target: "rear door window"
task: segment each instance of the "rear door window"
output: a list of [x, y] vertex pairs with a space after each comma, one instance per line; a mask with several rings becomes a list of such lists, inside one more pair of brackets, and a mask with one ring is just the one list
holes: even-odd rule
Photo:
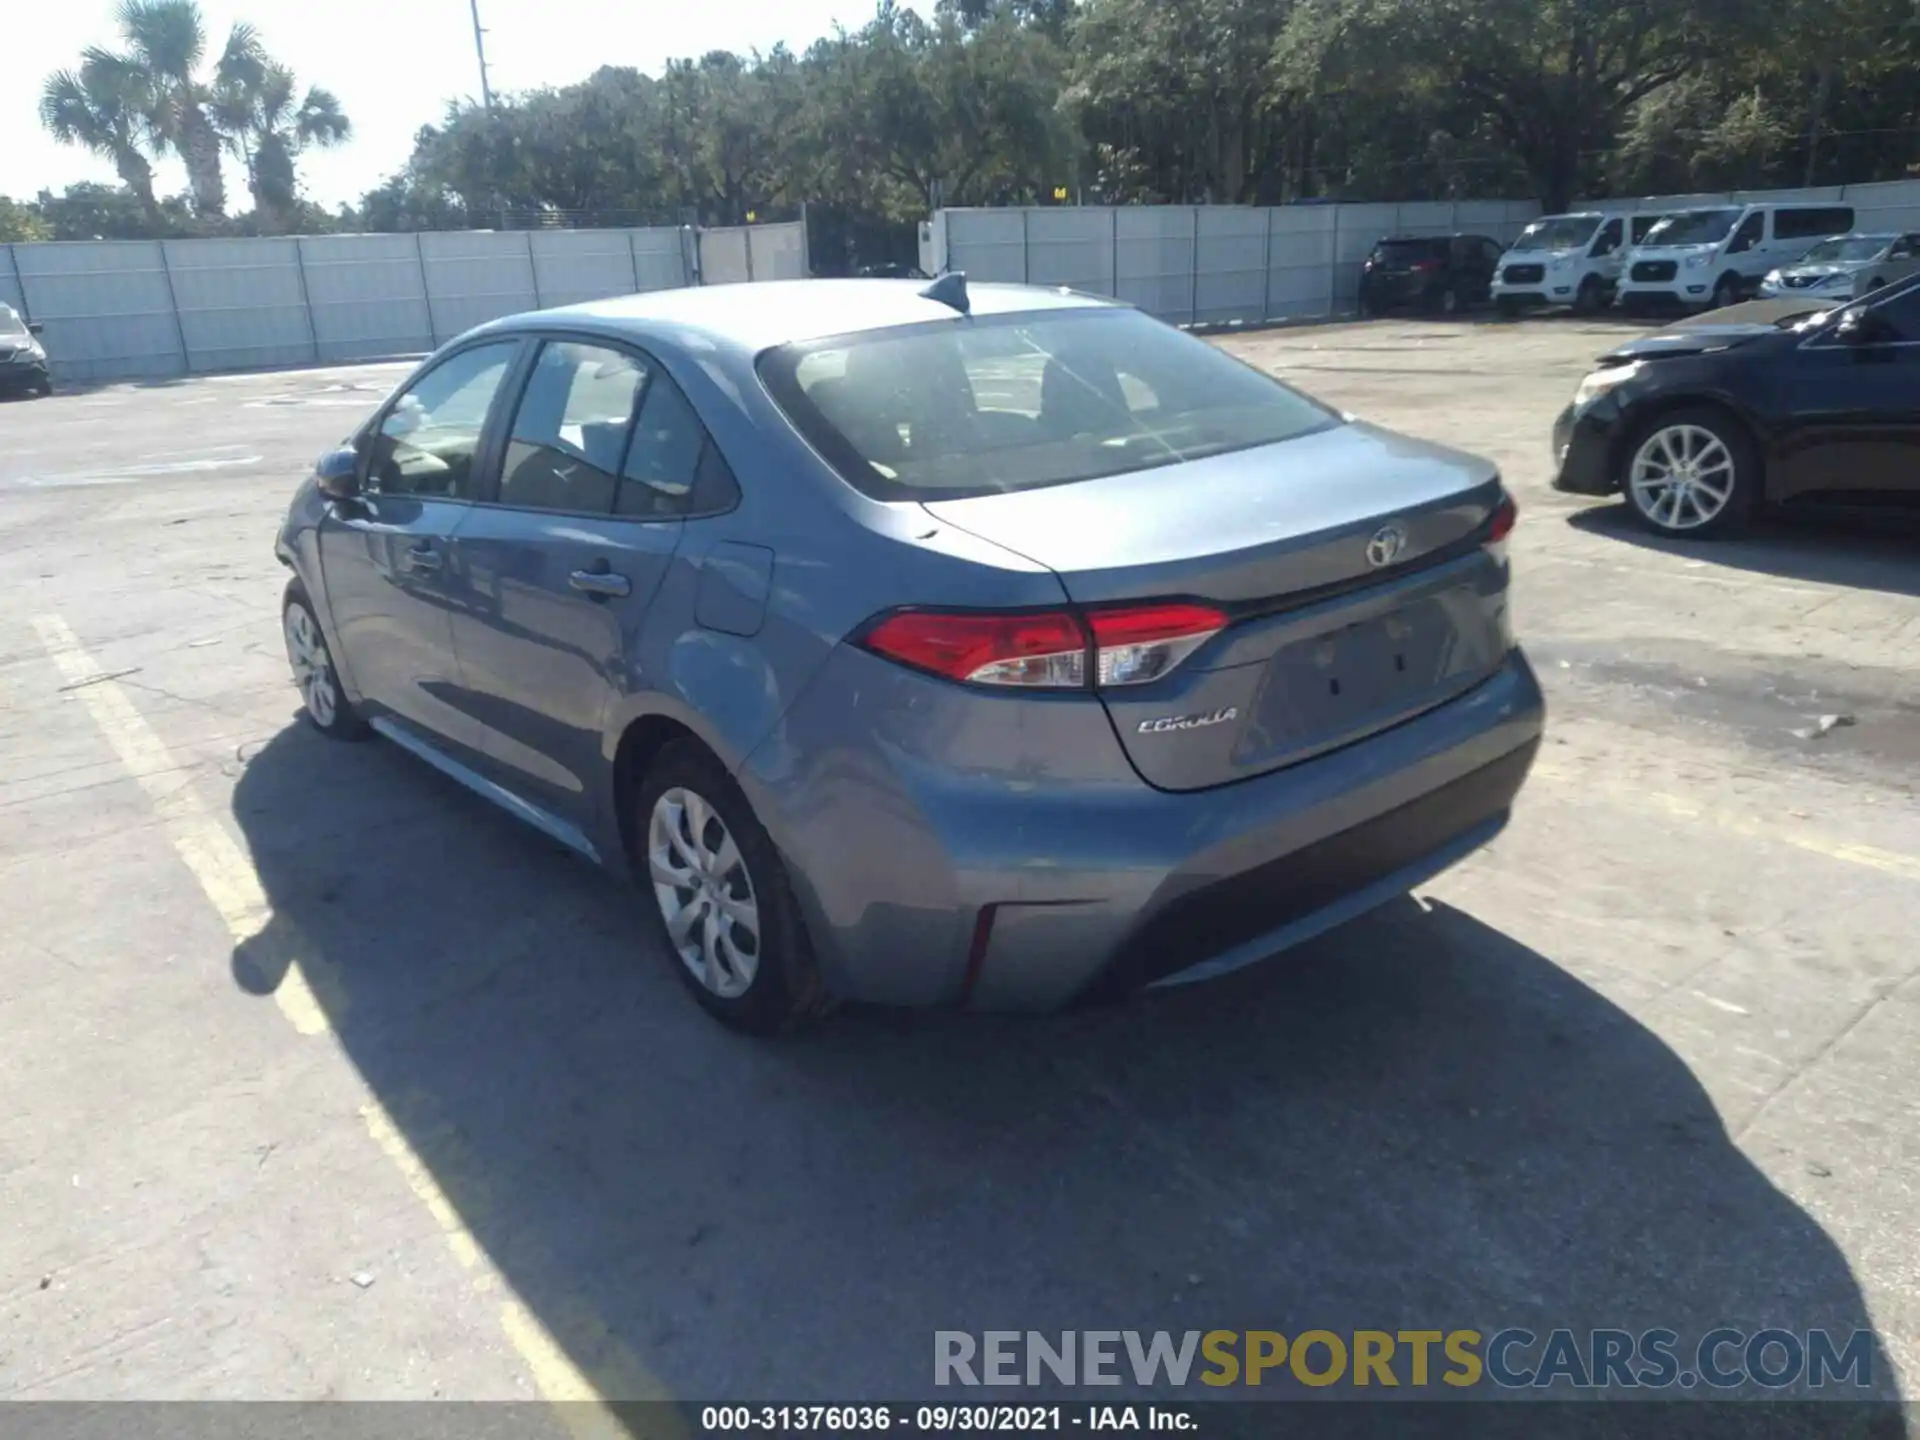
[[610, 513], [631, 427], [635, 399], [647, 376], [640, 362], [622, 351], [580, 343], [551, 341], [544, 344], [520, 398], [501, 474], [498, 498], [501, 504], [529, 509], [606, 515]]
[[1775, 210], [1773, 217], [1773, 233], [1775, 239], [1817, 239], [1848, 233], [1854, 228], [1855, 216], [1852, 206], [1830, 207], [1788, 207]]
[[632, 445], [621, 473], [616, 513], [635, 518], [665, 518], [684, 515], [690, 508], [707, 435], [685, 394], [664, 372], [656, 372], [643, 399]]

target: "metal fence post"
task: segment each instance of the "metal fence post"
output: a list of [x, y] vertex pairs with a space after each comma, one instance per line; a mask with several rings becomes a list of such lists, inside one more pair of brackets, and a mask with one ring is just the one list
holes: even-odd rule
[[635, 232], [629, 228], [626, 233], [633, 287], [633, 293], [639, 294], [641, 290], [635, 238]]
[[171, 272], [166, 240], [158, 240], [158, 246], [171, 310], [180, 346], [183, 373], [192, 373], [191, 355], [185, 338], [183, 322]]
[[1274, 208], [1270, 206], [1265, 208], [1265, 230], [1263, 248], [1263, 277], [1261, 315], [1261, 322], [1264, 323], [1271, 319], [1271, 290], [1272, 248], [1274, 221]]
[[1110, 262], [1111, 282], [1109, 294], [1118, 300], [1119, 265], [1118, 206], [1109, 206], [1110, 224]]
[[1189, 324], [1198, 324], [1197, 296], [1199, 272], [1199, 238], [1200, 224], [1199, 220], [1200, 208], [1195, 204], [1191, 209], [1190, 283], [1189, 290]]
[[303, 309], [307, 320], [313, 361], [317, 364], [321, 358], [317, 335], [317, 324], [311, 299], [304, 261], [304, 249], [302, 237], [294, 236], [296, 258], [296, 271]]
[[422, 289], [422, 296], [427, 315], [429, 333], [430, 349], [438, 349], [438, 330], [427, 275], [427, 271], [420, 231], [414, 231], [413, 236], [415, 241], [416, 261]]
[[533, 245], [534, 231], [530, 228], [526, 233], [526, 247], [530, 278], [534, 297], [536, 310], [544, 308], [541, 295], [537, 264]]
[[1341, 236], [1344, 205], [1336, 203], [1333, 207], [1332, 243], [1328, 269], [1328, 300], [1326, 314], [1332, 316], [1338, 313], [1338, 273], [1341, 263]]
[[10, 242], [7, 245], [9, 272], [14, 278], [16, 290], [20, 298], [22, 313], [22, 320], [28, 323], [32, 321], [31, 307], [27, 298], [25, 280], [19, 269], [16, 245]]
[[1030, 215], [1027, 207], [1022, 207], [1020, 211], [1022, 234], [1022, 283], [1030, 283]]

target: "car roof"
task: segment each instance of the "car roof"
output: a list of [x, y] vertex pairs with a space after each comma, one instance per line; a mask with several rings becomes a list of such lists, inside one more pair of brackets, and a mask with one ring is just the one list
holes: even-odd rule
[[[622, 296], [511, 317], [486, 328], [517, 329], [560, 323], [613, 333], [675, 332], [683, 339], [698, 338], [755, 352], [784, 343], [954, 319], [955, 310], [923, 295], [929, 281], [862, 278], [749, 282], [680, 288]], [[1116, 301], [1067, 289], [985, 282], [966, 286], [973, 316], [1101, 308], [1129, 308]]]

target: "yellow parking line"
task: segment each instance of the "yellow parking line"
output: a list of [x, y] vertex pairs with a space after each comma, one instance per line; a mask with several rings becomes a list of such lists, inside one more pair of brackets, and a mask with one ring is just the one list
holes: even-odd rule
[[[45, 649], [128, 771], [148, 795], [172, 844], [239, 946], [271, 943], [272, 908], [245, 848], [199, 801], [179, 763], [116, 681], [108, 677], [60, 616], [49, 614], [33, 619]], [[508, 1296], [499, 1313], [503, 1332], [570, 1433], [582, 1440], [628, 1436], [631, 1430], [543, 1323], [519, 1299]], [[476, 1272], [473, 1287], [484, 1295], [502, 1289], [501, 1276], [484, 1262], [484, 1251], [427, 1165], [377, 1098], [360, 1110], [369, 1133], [434, 1220], [462, 1268]], [[331, 1030], [329, 1015], [340, 1015], [347, 998], [325, 965], [303, 965], [298, 956], [288, 957], [274, 998], [298, 1034], [314, 1037]], [[586, 1330], [604, 1342], [625, 1398], [666, 1398], [664, 1387], [608, 1337], [605, 1326], [589, 1321]], [[660, 1423], [678, 1433], [673, 1417], [663, 1416]], [[329, 976], [316, 987], [312, 974]]]
[[[1834, 860], [1920, 881], [1920, 856], [1849, 842], [1791, 823], [1765, 821], [1720, 810], [1708, 809], [1687, 798], [1668, 792], [1608, 785], [1602, 789], [1606, 798], [1633, 808], [1653, 810], [1674, 819], [1703, 823], [1750, 840], [1785, 845]], [[1542, 760], [1534, 766], [1533, 776], [1554, 783], [1573, 783], [1589, 789], [1596, 788], [1593, 773]]]

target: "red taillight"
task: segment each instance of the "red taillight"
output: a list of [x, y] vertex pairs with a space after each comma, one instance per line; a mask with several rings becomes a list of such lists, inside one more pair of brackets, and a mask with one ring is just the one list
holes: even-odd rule
[[1417, 272], [1432, 272], [1441, 269], [1443, 262], [1436, 260], [1423, 260], [1414, 262], [1410, 268]]
[[1148, 683], [1169, 673], [1229, 622], [1224, 611], [1184, 601], [1101, 608], [1082, 617], [1068, 612], [980, 612], [904, 611], [889, 616], [869, 629], [858, 643], [875, 654], [952, 680], [979, 685], [1056, 689], [1079, 689]]
[[890, 616], [867, 633], [861, 643], [869, 650], [890, 659], [952, 679], [977, 684], [1085, 688], [1087, 636], [1076, 617], [1066, 613], [958, 612], [908, 611]]
[[1487, 543], [1491, 544], [1502, 542], [1510, 535], [1517, 521], [1517, 506], [1511, 497], [1503, 495], [1491, 518]]
[[1146, 683], [1170, 672], [1229, 622], [1225, 613], [1208, 606], [1176, 602], [1094, 611], [1088, 617], [1097, 652], [1096, 682], [1102, 686]]

